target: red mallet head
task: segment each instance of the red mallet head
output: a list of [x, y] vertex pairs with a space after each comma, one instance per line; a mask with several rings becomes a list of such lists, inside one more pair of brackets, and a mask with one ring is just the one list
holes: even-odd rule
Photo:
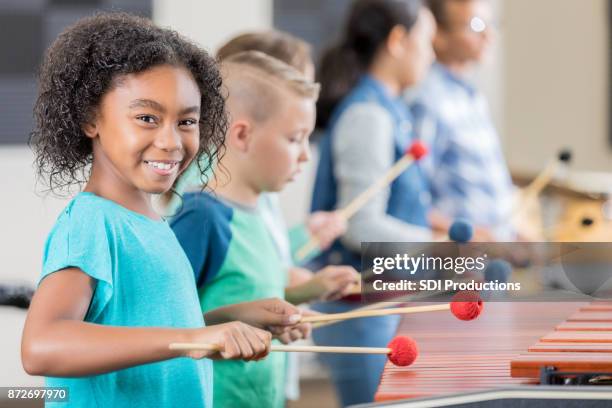
[[451, 302], [450, 307], [451, 311], [458, 319], [466, 321], [472, 320], [478, 317], [483, 310], [484, 304], [478, 293], [471, 291], [467, 291], [463, 292], [460, 292], [456, 294]]
[[393, 364], [397, 366], [409, 366], [415, 361], [418, 355], [418, 350], [416, 342], [409, 337], [403, 336], [397, 336], [390, 341], [387, 347], [392, 350], [388, 357]]
[[428, 154], [428, 150], [426, 146], [426, 145], [419, 141], [416, 141], [412, 143], [412, 145], [406, 150], [405, 154], [410, 155], [417, 161], [421, 159], [423, 157]]

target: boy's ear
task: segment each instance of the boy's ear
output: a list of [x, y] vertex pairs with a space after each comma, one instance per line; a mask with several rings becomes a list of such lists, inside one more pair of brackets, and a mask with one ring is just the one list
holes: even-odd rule
[[252, 136], [252, 127], [251, 123], [245, 120], [238, 120], [233, 122], [230, 126], [228, 133], [228, 143], [231, 147], [236, 149], [241, 152], [247, 152], [249, 148], [251, 142]]

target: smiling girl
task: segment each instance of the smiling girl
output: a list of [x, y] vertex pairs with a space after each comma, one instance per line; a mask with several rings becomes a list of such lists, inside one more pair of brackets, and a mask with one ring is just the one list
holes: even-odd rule
[[[147, 20], [124, 14], [102, 14], [82, 20], [62, 33], [47, 52], [40, 74], [40, 93], [35, 108], [37, 123], [32, 138], [39, 173], [54, 191], [86, 182], [83, 192], [79, 193], [60, 215], [45, 245], [42, 276], [25, 324], [22, 343], [22, 362], [28, 374], [48, 376], [46, 385], [68, 387], [71, 406], [169, 406], [211, 406], [212, 375], [210, 361], [185, 359], [180, 357], [257, 360], [268, 354], [272, 335], [260, 327], [273, 329], [277, 332], [299, 319], [296, 308], [276, 299], [219, 308], [202, 315], [190, 264], [166, 221], [159, 217], [152, 207], [151, 196], [169, 191], [175, 180], [194, 158], [204, 154], [213, 163], [222, 145], [227, 124], [221, 87], [221, 80], [214, 61], [205, 52], [170, 30], [160, 29]], [[214, 353], [187, 353], [168, 350], [171, 342], [199, 342], [219, 345], [223, 351]], [[205, 327], [204, 320], [216, 326]]]

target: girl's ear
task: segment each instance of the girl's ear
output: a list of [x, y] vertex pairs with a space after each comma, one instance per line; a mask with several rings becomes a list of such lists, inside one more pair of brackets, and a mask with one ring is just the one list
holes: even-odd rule
[[227, 137], [227, 141], [229, 145], [241, 152], [245, 153], [248, 151], [252, 138], [252, 127], [251, 123], [245, 120], [237, 120], [232, 123], [228, 131]]
[[95, 124], [89, 123], [87, 123], [82, 125], [82, 129], [86, 136], [92, 139], [96, 138], [98, 136], [97, 127]]
[[92, 139], [96, 138], [98, 135], [98, 129], [97, 122], [93, 116], [92, 119], [87, 121], [87, 122], [82, 124], [81, 127], [86, 136]]
[[397, 58], [401, 56], [404, 48], [403, 43], [406, 37], [409, 33], [404, 27], [400, 25], [395, 25], [392, 29], [389, 34], [386, 41], [386, 46], [388, 51], [390, 55]]
[[84, 132], [86, 136], [92, 139], [98, 138], [99, 133], [97, 115], [98, 117], [97, 109], [91, 109], [86, 116], [86, 121], [81, 126], [82, 131]]

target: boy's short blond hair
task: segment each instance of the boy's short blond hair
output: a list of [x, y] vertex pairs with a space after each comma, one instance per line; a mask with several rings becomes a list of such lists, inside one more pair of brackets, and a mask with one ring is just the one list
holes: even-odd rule
[[226, 85], [229, 91], [230, 106], [234, 102], [246, 107], [255, 120], [261, 121], [265, 120], [271, 115], [281, 102], [281, 91], [285, 90], [300, 97], [311, 99], [315, 102], [318, 98], [320, 86], [307, 78], [295, 68], [277, 59], [258, 51], [245, 51], [227, 57], [222, 63]]
[[247, 51], [259, 51], [278, 59], [296, 68], [301, 72], [305, 73], [308, 66], [313, 64], [311, 53], [311, 46], [305, 41], [288, 33], [277, 30], [267, 30], [263, 31], [256, 31], [241, 34], [233, 38], [223, 45], [217, 52], [216, 58], [222, 62], [232, 55]]

